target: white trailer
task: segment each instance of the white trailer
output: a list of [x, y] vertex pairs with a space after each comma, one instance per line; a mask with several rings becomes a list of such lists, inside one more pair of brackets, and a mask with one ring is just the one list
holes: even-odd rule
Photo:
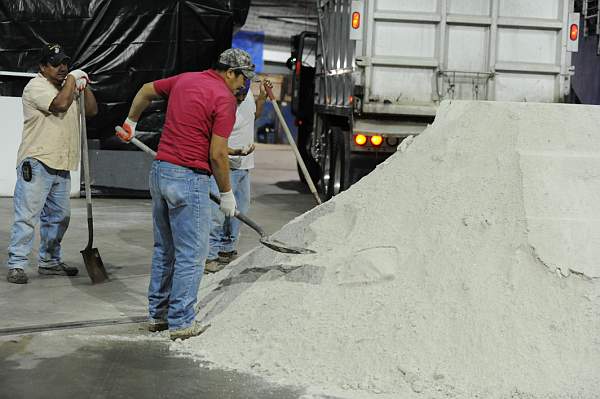
[[573, 0], [317, 0], [318, 26], [316, 37], [307, 34], [297, 41], [294, 55], [298, 58], [294, 82], [295, 108], [302, 103], [297, 97], [302, 76], [307, 71], [314, 75], [313, 121], [301, 121], [300, 135], [309, 135], [308, 139], [300, 137], [313, 168], [325, 196], [335, 195], [392, 153], [403, 137], [420, 133], [435, 115], [440, 100], [453, 99], [546, 102], [563, 102], [569, 91], [572, 72], [570, 52], [577, 51], [579, 32], [579, 15], [573, 12]]

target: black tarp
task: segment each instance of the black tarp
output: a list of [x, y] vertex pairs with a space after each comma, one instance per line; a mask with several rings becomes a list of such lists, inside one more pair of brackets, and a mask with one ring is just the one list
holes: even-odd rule
[[[114, 136], [114, 126], [123, 122], [135, 93], [143, 83], [187, 71], [203, 70], [211, 66], [219, 53], [230, 46], [233, 31], [243, 25], [247, 16], [250, 0], [200, 0], [194, 1], [150, 0], [138, 1], [116, 0], [0, 0], [0, 70], [16, 72], [37, 72], [41, 47], [48, 42], [60, 43], [72, 58], [72, 68], [80, 68], [89, 73], [99, 105], [99, 115], [89, 122], [88, 134], [92, 138], [99, 138], [103, 144], [110, 146]], [[159, 130], [163, 120], [164, 104], [152, 105], [140, 121], [139, 130]], [[28, 79], [0, 76], [0, 96], [20, 96]]]

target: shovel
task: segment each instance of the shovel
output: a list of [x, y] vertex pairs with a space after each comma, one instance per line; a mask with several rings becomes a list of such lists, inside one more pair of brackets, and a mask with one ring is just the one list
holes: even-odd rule
[[[293, 254], [312, 254], [316, 252], [309, 249], [297, 247], [293, 247], [271, 238], [267, 235], [263, 229], [247, 216], [241, 213], [236, 209], [234, 216], [252, 229], [260, 235], [259, 243], [260, 243], [277, 252]], [[211, 200], [217, 204], [220, 204], [220, 199], [211, 192], [209, 195]]]
[[[250, 218], [236, 210], [235, 213], [235, 217], [258, 233], [260, 236], [259, 242], [272, 250], [283, 253], [296, 254], [311, 254], [316, 252], [309, 249], [291, 246], [271, 238], [267, 235], [263, 229], [252, 220]], [[134, 137], [130, 141], [130, 142], [145, 152], [154, 157], [156, 156], [156, 152]], [[220, 204], [220, 199], [210, 192], [210, 199], [217, 204]], [[117, 130], [122, 130], [122, 127], [116, 127]]]
[[90, 172], [88, 154], [87, 133], [85, 115], [85, 109], [84, 92], [82, 91], [79, 96], [80, 118], [82, 149], [82, 164], [84, 175], [88, 230], [88, 242], [86, 247], [81, 252], [87, 272], [93, 284], [101, 283], [109, 279], [97, 248], [93, 248], [93, 221], [91, 195], [90, 180]]

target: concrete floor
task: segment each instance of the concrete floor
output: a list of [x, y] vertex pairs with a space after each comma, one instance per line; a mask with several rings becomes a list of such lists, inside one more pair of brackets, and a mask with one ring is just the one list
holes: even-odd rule
[[[72, 200], [72, 220], [63, 243], [63, 261], [80, 268], [80, 274], [74, 278], [39, 276], [35, 268], [28, 269], [29, 283], [25, 285], [8, 284], [2, 274], [0, 289], [0, 398], [140, 397], [265, 398], [297, 398], [300, 394], [297, 388], [271, 386], [252, 377], [207, 368], [188, 359], [172, 357], [169, 353], [167, 338], [155, 337], [144, 331], [147, 301], [146, 296], [152, 247], [152, 232], [150, 199], [94, 199], [95, 242], [110, 277], [110, 282], [92, 286], [79, 252], [87, 244], [87, 229], [84, 199]], [[253, 192], [250, 216], [268, 232], [274, 232], [290, 220], [314, 206], [314, 200], [299, 182], [293, 155], [288, 147], [260, 145], [256, 155], [256, 169], [252, 172]], [[0, 227], [0, 263], [5, 264], [13, 215], [11, 198], [0, 198], [0, 216], [4, 222]], [[244, 226], [238, 250], [243, 253], [258, 245], [257, 234]], [[37, 252], [31, 258], [34, 265]]]

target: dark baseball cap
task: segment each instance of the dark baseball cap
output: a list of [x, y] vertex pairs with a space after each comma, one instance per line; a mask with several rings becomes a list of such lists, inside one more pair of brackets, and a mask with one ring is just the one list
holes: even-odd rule
[[49, 43], [42, 48], [40, 62], [42, 64], [50, 64], [54, 66], [57, 66], [61, 64], [67, 64], [70, 62], [71, 58], [65, 54], [62, 48], [59, 44]]
[[254, 79], [255, 75], [255, 66], [252, 62], [250, 54], [244, 50], [237, 48], [230, 48], [221, 53], [218, 60], [219, 63], [227, 66], [233, 70], [239, 70], [243, 74], [245, 78], [250, 80]]

